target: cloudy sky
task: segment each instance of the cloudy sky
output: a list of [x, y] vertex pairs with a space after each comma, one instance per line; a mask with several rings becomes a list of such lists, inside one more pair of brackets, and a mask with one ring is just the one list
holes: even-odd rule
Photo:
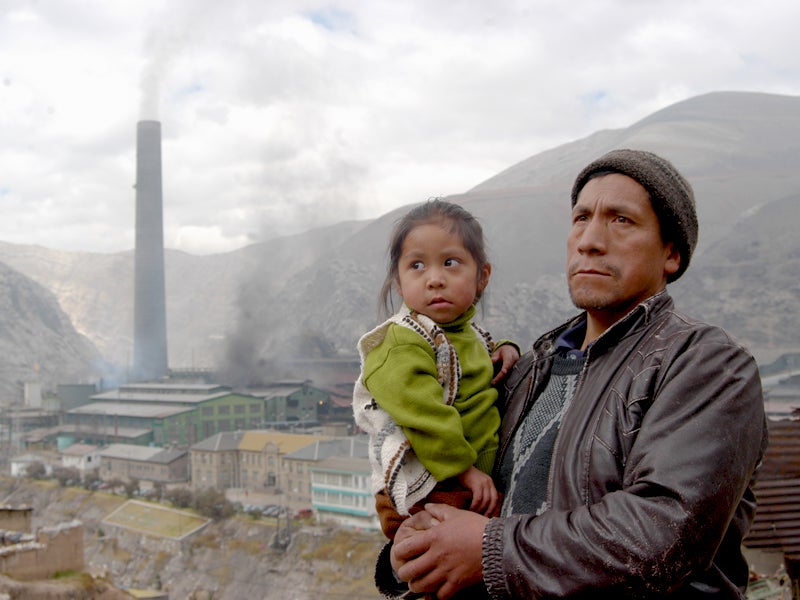
[[0, 240], [74, 251], [114, 252], [133, 248], [136, 122], [145, 118], [162, 121], [165, 246], [197, 254], [224, 252], [275, 236], [347, 219], [365, 219], [431, 196], [463, 192], [521, 160], [602, 129], [624, 127], [672, 103], [713, 90], [741, 90], [800, 95], [800, 4], [794, 0], [771, 0], [761, 3], [732, 0], [540, 0], [226, 0], [0, 0]]

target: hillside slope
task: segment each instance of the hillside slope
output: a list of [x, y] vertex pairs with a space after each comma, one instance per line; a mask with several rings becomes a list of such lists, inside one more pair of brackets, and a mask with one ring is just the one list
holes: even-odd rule
[[172, 544], [131, 532], [113, 531], [103, 527], [102, 520], [124, 501], [122, 497], [74, 488], [61, 488], [51, 482], [37, 482], [0, 477], [0, 488], [5, 504], [17, 506], [25, 504], [34, 508], [34, 527], [51, 526], [74, 519], [80, 520], [85, 526], [85, 555], [88, 572], [103, 574], [118, 587], [143, 589], [161, 587], [171, 598], [191, 600], [239, 600], [246, 598], [265, 600], [285, 600], [289, 598], [350, 598], [356, 600], [378, 600], [372, 577], [375, 559], [384, 542], [382, 534], [359, 532], [308, 524], [294, 528], [291, 543], [285, 552], [273, 549], [270, 544], [276, 531], [274, 522], [237, 517], [214, 523], [176, 552]]
[[0, 262], [0, 352], [0, 400], [4, 403], [22, 403], [24, 383], [31, 382], [41, 383], [44, 389], [54, 389], [57, 383], [65, 381], [83, 381], [93, 378], [101, 369], [99, 353], [89, 340], [76, 331], [67, 315], [61, 309], [53, 293], [27, 277]]

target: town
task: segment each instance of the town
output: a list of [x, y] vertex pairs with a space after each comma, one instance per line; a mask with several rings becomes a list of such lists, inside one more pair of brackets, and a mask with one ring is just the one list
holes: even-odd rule
[[160, 496], [179, 487], [194, 492], [208, 488], [224, 491], [231, 502], [245, 510], [277, 510], [277, 506], [298, 514], [314, 513], [319, 521], [366, 529], [378, 529], [370, 484], [366, 437], [355, 433], [347, 387], [317, 388], [310, 381], [283, 382], [243, 392], [218, 384], [197, 382], [200, 374], [180, 374], [181, 380], [166, 378], [161, 382], [130, 384], [97, 393], [91, 384], [61, 384], [55, 397], [45, 397], [33, 386], [28, 386], [24, 405], [3, 412], [4, 447], [15, 454], [7, 459], [11, 476], [45, 475], [56, 476], [76, 485], [87, 481], [96, 488], [133, 486], [130, 492], [138, 496]]

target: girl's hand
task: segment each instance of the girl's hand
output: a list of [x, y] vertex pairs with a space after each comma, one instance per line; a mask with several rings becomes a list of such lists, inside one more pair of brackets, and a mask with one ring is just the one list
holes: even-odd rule
[[472, 492], [472, 501], [470, 506], [470, 510], [487, 516], [493, 516], [497, 507], [499, 495], [490, 476], [473, 466], [472, 466], [464, 472], [457, 476], [457, 478], [461, 484]]
[[490, 384], [495, 385], [505, 377], [516, 362], [520, 356], [518, 349], [513, 344], [504, 344], [495, 350], [491, 355], [492, 362], [496, 364], [500, 362], [500, 367], [495, 376], [492, 380]]

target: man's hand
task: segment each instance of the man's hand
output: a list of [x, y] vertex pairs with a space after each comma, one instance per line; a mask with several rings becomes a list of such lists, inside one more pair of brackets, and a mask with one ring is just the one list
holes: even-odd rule
[[482, 538], [488, 518], [473, 512], [461, 510], [442, 504], [427, 504], [424, 511], [414, 515], [405, 521], [398, 530], [391, 553], [392, 566], [401, 579], [408, 582], [411, 592], [435, 592], [440, 600], [446, 600], [461, 590], [482, 581]]
[[432, 516], [429, 512], [423, 510], [405, 519], [398, 528], [396, 532], [390, 555], [390, 560], [393, 570], [396, 572], [409, 560], [415, 556], [413, 554], [398, 556], [396, 553], [397, 544], [403, 540], [415, 537], [417, 534], [438, 525], [439, 521]]
[[520, 357], [518, 349], [514, 346], [510, 344], [504, 344], [495, 350], [491, 355], [491, 359], [493, 363], [500, 363], [500, 367], [495, 376], [491, 382], [492, 386], [496, 384], [504, 378]]

